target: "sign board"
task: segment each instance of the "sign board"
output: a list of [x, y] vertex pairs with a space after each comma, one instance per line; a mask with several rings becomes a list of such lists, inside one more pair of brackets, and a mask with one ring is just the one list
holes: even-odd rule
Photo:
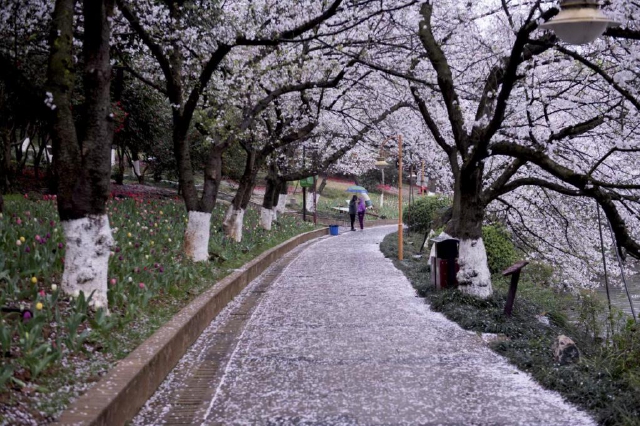
[[308, 177], [299, 181], [301, 187], [306, 188], [312, 187], [314, 182], [314, 178], [315, 177], [311, 176], [309, 177]]

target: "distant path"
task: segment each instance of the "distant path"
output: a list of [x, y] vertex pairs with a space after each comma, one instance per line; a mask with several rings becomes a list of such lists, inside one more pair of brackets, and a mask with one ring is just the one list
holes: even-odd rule
[[185, 423], [197, 424], [324, 425], [428, 424], [463, 425], [594, 425], [590, 417], [563, 401], [558, 394], [544, 389], [481, 343], [480, 339], [434, 312], [415, 293], [409, 282], [379, 250], [379, 242], [396, 227], [382, 227], [359, 232], [349, 232], [314, 243], [282, 260], [280, 270], [268, 272], [249, 287], [241, 299], [206, 331], [178, 370], [136, 420], [136, 424]]

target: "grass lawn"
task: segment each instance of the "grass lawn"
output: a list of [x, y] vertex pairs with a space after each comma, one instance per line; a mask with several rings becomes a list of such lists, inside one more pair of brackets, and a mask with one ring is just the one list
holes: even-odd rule
[[[394, 260], [395, 265], [407, 276], [420, 296], [425, 298], [433, 310], [441, 312], [464, 328], [479, 333], [494, 333], [501, 337], [490, 344], [491, 348], [531, 375], [545, 387], [559, 392], [569, 401], [591, 412], [601, 425], [640, 425], [640, 327], [618, 315], [614, 321], [615, 334], [604, 341], [594, 337], [593, 330], [601, 326], [602, 309], [597, 298], [585, 291], [578, 300], [573, 295], [556, 292], [542, 284], [544, 272], [534, 265], [524, 269], [519, 285], [512, 318], [507, 318], [502, 314], [509, 282], [498, 275], [493, 278], [494, 295], [485, 301], [466, 296], [455, 290], [435, 291], [429, 280], [428, 251], [420, 258], [416, 258], [424, 236], [420, 234], [408, 234], [404, 240], [404, 261]], [[562, 333], [575, 341], [581, 353], [580, 363], [562, 366], [555, 363], [551, 349], [554, 339]], [[382, 251], [388, 258], [397, 259], [397, 233], [388, 235], [380, 245]]]
[[[195, 297], [235, 269], [267, 250], [298, 234], [312, 230], [313, 226], [291, 217], [281, 216], [271, 232], [265, 231], [259, 226], [259, 212], [249, 209], [245, 216], [243, 242], [235, 243], [224, 238], [221, 229], [224, 207], [220, 206], [213, 211], [210, 247], [213, 261], [194, 263], [183, 258], [181, 244], [186, 222], [186, 214], [182, 200], [142, 198], [111, 199], [108, 204], [110, 222], [116, 243], [112, 250], [109, 267], [109, 316], [103, 310], [91, 311], [83, 294], [73, 297], [64, 296], [59, 288], [64, 259], [64, 242], [54, 198], [32, 199], [21, 196], [6, 196], [5, 212], [0, 221], [0, 305], [3, 309], [0, 325], [0, 424], [41, 424], [53, 421], [72, 399], [85, 390]], [[25, 321], [23, 313], [28, 310], [31, 318]]]

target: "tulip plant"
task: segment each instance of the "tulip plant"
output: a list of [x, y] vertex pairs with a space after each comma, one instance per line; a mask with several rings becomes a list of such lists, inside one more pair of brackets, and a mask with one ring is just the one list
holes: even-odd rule
[[130, 193], [126, 198], [110, 198], [107, 208], [115, 242], [109, 257], [108, 309], [92, 303], [91, 296], [81, 293], [65, 296], [60, 287], [65, 257], [64, 235], [57, 219], [55, 197], [45, 196], [40, 200], [11, 196], [6, 198], [5, 212], [0, 220], [0, 304], [2, 311], [0, 327], [0, 404], [6, 405], [0, 412], [0, 423], [11, 422], [13, 413], [20, 411], [37, 423], [49, 420], [90, 382], [127, 354], [194, 297], [239, 266], [266, 250], [313, 227], [291, 217], [281, 216], [277, 225], [270, 231], [262, 230], [258, 211], [247, 211], [242, 244], [224, 238], [221, 226], [225, 207], [221, 205], [213, 212], [209, 249], [211, 261], [194, 263], [185, 257], [182, 248], [183, 235], [188, 217], [181, 202], [173, 199], [145, 199]]

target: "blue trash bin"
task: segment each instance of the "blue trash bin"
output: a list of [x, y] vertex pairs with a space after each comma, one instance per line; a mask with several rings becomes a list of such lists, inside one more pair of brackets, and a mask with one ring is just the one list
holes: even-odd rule
[[335, 236], [339, 235], [339, 225], [329, 225], [330, 231], [330, 235]]

